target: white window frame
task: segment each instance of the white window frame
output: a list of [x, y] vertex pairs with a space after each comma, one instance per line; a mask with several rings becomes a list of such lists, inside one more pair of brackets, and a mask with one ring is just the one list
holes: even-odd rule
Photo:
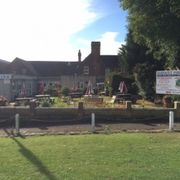
[[89, 75], [89, 66], [84, 66], [83, 69], [83, 74], [85, 75]]

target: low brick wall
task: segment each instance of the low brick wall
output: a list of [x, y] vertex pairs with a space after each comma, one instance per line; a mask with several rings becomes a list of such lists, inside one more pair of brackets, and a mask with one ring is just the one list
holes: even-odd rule
[[157, 108], [149, 109], [137, 109], [129, 108], [125, 109], [113, 108], [83, 108], [83, 104], [81, 103], [79, 107], [80, 108], [48, 108], [38, 107], [33, 109], [29, 107], [0, 107], [0, 121], [10, 118], [13, 119], [15, 115], [15, 114], [19, 113], [21, 122], [24, 121], [38, 120], [45, 121], [51, 121], [64, 122], [68, 121], [77, 122], [90, 122], [92, 113], [95, 113], [96, 121], [106, 121], [104, 122], [112, 121], [117, 122], [115, 121], [122, 122], [159, 122], [163, 121], [168, 122], [169, 116], [169, 111], [174, 111], [175, 115], [175, 119], [176, 121], [180, 121], [180, 102], [178, 102], [175, 107], [176, 108], [163, 108], [155, 109]]

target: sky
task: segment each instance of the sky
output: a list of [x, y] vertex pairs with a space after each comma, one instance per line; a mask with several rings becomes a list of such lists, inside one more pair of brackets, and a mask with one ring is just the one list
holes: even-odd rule
[[60, 61], [78, 61], [78, 51], [80, 48], [83, 60], [91, 51], [91, 41], [101, 41], [101, 55], [113, 55], [117, 54], [119, 48], [125, 41], [127, 29], [127, 24], [126, 20], [127, 16], [127, 12], [123, 11], [120, 7], [118, 0], [0, 0], [0, 59], [11, 61], [17, 57], [26, 60], [37, 60]]

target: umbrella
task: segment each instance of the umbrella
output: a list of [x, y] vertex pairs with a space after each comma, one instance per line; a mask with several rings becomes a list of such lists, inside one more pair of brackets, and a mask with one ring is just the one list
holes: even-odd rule
[[121, 94], [126, 94], [128, 90], [127, 89], [126, 85], [124, 81], [121, 81], [119, 85], [118, 91], [119, 90]]
[[20, 94], [21, 97], [25, 97], [26, 95], [26, 87], [24, 81], [21, 87]]
[[87, 89], [85, 94], [88, 95], [92, 95], [94, 93], [93, 90], [91, 81], [89, 80], [88, 82]]
[[60, 95], [60, 91], [61, 87], [60, 81], [57, 81], [56, 84], [56, 89], [58, 96]]
[[44, 94], [45, 86], [43, 81], [41, 81], [39, 85], [39, 94]]

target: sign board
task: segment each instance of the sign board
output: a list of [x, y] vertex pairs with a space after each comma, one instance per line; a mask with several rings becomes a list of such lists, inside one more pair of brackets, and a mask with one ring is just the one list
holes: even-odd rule
[[159, 94], [178, 94], [176, 95], [180, 94], [180, 70], [174, 70], [170, 71], [170, 70], [168, 71], [157, 71], [156, 74], [156, 93]]
[[10, 84], [10, 79], [4, 79], [4, 84]]
[[0, 74], [0, 80], [8, 80], [12, 78], [12, 75], [10, 74]]

